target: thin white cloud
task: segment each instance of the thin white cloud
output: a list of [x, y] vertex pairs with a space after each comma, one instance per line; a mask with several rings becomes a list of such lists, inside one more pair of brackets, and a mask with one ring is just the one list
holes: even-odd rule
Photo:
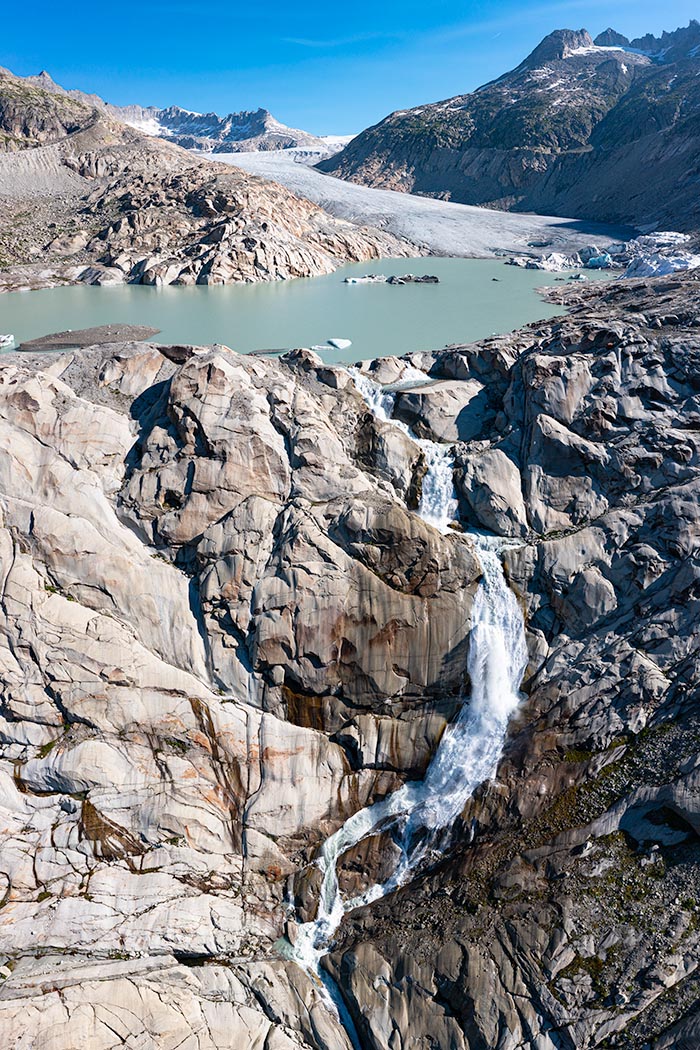
[[[290, 45], [311, 50], [328, 50], [341, 49], [375, 41], [399, 43], [409, 47], [439, 45], [463, 38], [490, 33], [496, 38], [503, 32], [518, 26], [526, 26], [548, 18], [552, 20], [552, 29], [565, 27], [567, 16], [580, 11], [586, 20], [601, 9], [610, 10], [610, 0], [553, 0], [548, 2], [535, 5], [525, 4], [518, 10], [490, 18], [440, 26], [426, 32], [394, 32], [360, 33], [343, 37], [326, 38], [284, 37], [283, 42]], [[616, 9], [638, 6], [639, 0], [616, 0]]]
[[301, 47], [313, 49], [331, 49], [355, 45], [361, 43], [380, 40], [398, 40], [402, 34], [394, 33], [364, 33], [345, 37], [322, 39], [291, 37], [283, 38], [283, 42]]

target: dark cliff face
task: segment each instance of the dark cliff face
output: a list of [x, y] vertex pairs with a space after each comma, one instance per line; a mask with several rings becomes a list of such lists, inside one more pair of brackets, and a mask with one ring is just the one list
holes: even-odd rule
[[[470, 94], [393, 114], [355, 138], [340, 154], [319, 164], [320, 169], [359, 182], [510, 210], [529, 210], [640, 224], [658, 222], [689, 230], [700, 224], [700, 209], [694, 189], [700, 155], [700, 96], [696, 74], [700, 71], [700, 26], [693, 24], [658, 39], [616, 43], [620, 35], [609, 29], [594, 44], [587, 32], [562, 30], [550, 34], [516, 69]], [[675, 189], [672, 200], [663, 185]]]
[[594, 129], [586, 152], [576, 156], [561, 156], [541, 184], [532, 187], [527, 199], [528, 206], [538, 210], [552, 209], [555, 213], [589, 217], [599, 214], [607, 219], [693, 231], [700, 225], [700, 197], [697, 189], [700, 170], [700, 59], [692, 56], [682, 62], [654, 67], [636, 81], [622, 99]]

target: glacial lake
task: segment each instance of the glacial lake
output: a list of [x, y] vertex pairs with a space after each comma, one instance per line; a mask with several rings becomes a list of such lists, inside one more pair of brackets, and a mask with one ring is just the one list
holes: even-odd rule
[[[502, 261], [443, 258], [379, 260], [344, 266], [328, 276], [246, 285], [149, 288], [138, 284], [109, 287], [68, 287], [0, 295], [0, 333], [13, 333], [18, 342], [65, 330], [115, 323], [148, 325], [162, 330], [155, 340], [164, 343], [222, 343], [242, 353], [258, 350], [281, 350], [322, 344], [332, 337], [352, 340], [352, 347], [343, 351], [329, 349], [323, 355], [328, 362], [348, 362], [472, 341], [562, 313], [562, 307], [544, 302], [535, 289], [555, 283], [559, 275], [505, 265]], [[438, 275], [440, 284], [394, 286], [385, 284], [347, 285], [343, 278], [367, 273], [402, 274], [409, 273]]]

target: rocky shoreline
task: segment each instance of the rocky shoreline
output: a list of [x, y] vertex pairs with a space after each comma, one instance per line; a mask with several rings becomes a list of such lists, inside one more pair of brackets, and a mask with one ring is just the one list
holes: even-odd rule
[[[111, 285], [128, 282], [150, 285], [220, 284], [283, 279], [329, 273], [343, 263], [385, 257], [417, 255], [416, 248], [381, 232], [331, 218], [321, 209], [279, 187], [210, 161], [195, 162], [183, 151], [159, 142], [157, 148], [149, 144], [114, 146], [107, 155], [101, 146], [83, 153], [60, 155], [50, 146], [32, 151], [32, 160], [67, 166], [82, 179], [81, 192], [68, 201], [59, 193], [40, 202], [45, 224], [37, 223], [31, 194], [0, 202], [5, 233], [0, 248], [5, 264], [0, 271], [0, 291], [53, 287], [70, 284]], [[14, 157], [0, 159], [0, 168], [16, 163]]]
[[387, 233], [332, 217], [321, 208], [279, 186], [232, 167], [196, 157], [169, 142], [140, 133], [81, 100], [41, 89], [0, 69], [0, 137], [7, 151], [0, 150], [0, 291], [53, 287], [65, 284], [223, 284], [234, 281], [276, 280], [329, 273], [344, 262], [421, 254], [414, 246]]
[[[234, 355], [225, 348], [118, 343], [65, 353], [7, 354], [0, 357], [0, 619], [3, 938], [0, 1029], [14, 1050], [50, 1031], [57, 1046], [79, 1037], [92, 1050], [114, 1050], [126, 1039], [190, 1041], [200, 1050], [252, 1045], [331, 1050], [351, 1045], [308, 975], [278, 954], [278, 937], [292, 936], [287, 901], [305, 921], [317, 908], [319, 845], [359, 808], [422, 776], [465, 690], [472, 607], [482, 568], [467, 534], [438, 531], [415, 515], [427, 466], [419, 443], [369, 412], [349, 372], [302, 350], [275, 361]], [[504, 570], [525, 612], [529, 665], [498, 773], [476, 793], [415, 882], [345, 920], [327, 961], [366, 1050], [415, 1045], [567, 1048], [692, 1046], [698, 1014], [700, 864], [698, 555], [700, 548], [700, 274], [558, 288], [569, 315], [468, 346], [365, 363], [361, 373], [383, 385], [398, 385], [392, 413], [418, 436], [453, 448], [460, 523], [509, 540]], [[380, 875], [392, 847], [379, 833], [340, 858], [342, 892], [354, 894]]]

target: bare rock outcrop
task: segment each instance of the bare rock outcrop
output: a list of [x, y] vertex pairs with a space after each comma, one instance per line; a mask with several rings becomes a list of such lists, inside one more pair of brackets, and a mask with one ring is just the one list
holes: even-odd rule
[[[278, 360], [239, 356], [221, 347], [169, 347], [130, 343], [60, 354], [4, 355], [0, 363], [0, 895], [3, 919], [0, 1024], [5, 1046], [20, 1050], [50, 1031], [54, 1050], [83, 1045], [110, 1050], [131, 1039], [222, 1049], [229, 1045], [348, 1050], [350, 1039], [311, 978], [279, 954], [279, 937], [294, 937], [294, 921], [314, 916], [319, 885], [318, 847], [352, 813], [423, 773], [469, 685], [466, 673], [472, 598], [481, 570], [467, 534], [435, 531], [410, 509], [421, 475], [420, 448], [371, 416], [348, 374], [303, 351]], [[699, 449], [700, 282], [689, 275], [570, 291], [571, 314], [503, 337], [369, 368], [391, 382], [412, 364], [432, 381], [415, 387], [411, 423], [435, 434], [436, 418], [452, 424], [461, 522], [509, 540], [504, 567], [525, 612], [530, 662], [497, 775], [477, 791], [411, 884], [345, 918], [326, 961], [366, 1049], [503, 1046], [509, 1050], [684, 1045], [697, 1029], [700, 792], [697, 705], [700, 676]], [[338, 878], [349, 895], [392, 870], [399, 849], [382, 828], [341, 857]], [[478, 386], [481, 409], [477, 432], [458, 440], [457, 420]]]
[[[405, 509], [382, 462], [373, 465], [363, 431], [374, 424], [356, 391], [290, 363], [244, 358], [220, 348], [167, 348], [131, 343], [60, 354], [6, 354], [0, 363], [0, 575], [1, 604], [0, 783], [5, 980], [0, 997], [0, 1029], [11, 1046], [19, 1015], [30, 1035], [51, 1026], [58, 1047], [66, 1038], [65, 1003], [87, 1045], [112, 1047], [102, 1021], [147, 1040], [166, 1028], [184, 1038], [202, 1025], [202, 1046], [222, 1047], [232, 1033], [245, 1045], [344, 1047], [348, 1041], [307, 976], [276, 957], [272, 946], [284, 930], [287, 883], [311, 859], [318, 842], [358, 808], [423, 771], [463, 688], [471, 598], [481, 568], [461, 536], [444, 537]], [[56, 998], [43, 996], [53, 967]], [[190, 960], [205, 960], [215, 967], [192, 972]]]
[[[456, 830], [452, 851], [433, 872], [390, 899], [351, 915], [328, 966], [343, 989], [364, 1045], [376, 1050], [397, 1045], [564, 1047], [574, 1050], [601, 1045], [633, 1048], [687, 1045], [697, 1027], [698, 892], [700, 873], [697, 710], [700, 639], [696, 606], [700, 533], [697, 495], [699, 462], [695, 434], [698, 412], [699, 282], [689, 278], [587, 290], [573, 315], [536, 329], [509, 367], [485, 382], [496, 416], [475, 441], [458, 447], [456, 476], [464, 520], [519, 542], [505, 554], [508, 576], [526, 607], [531, 664], [497, 782], [477, 792], [461, 817], [475, 837]], [[509, 336], [421, 361], [437, 381], [453, 372], [461, 354], [466, 382], [480, 375], [479, 355], [503, 356]]]
[[336, 218], [279, 185], [223, 164], [197, 158], [174, 144], [144, 134], [85, 102], [0, 71], [0, 252], [3, 262], [0, 290], [68, 283], [214, 284], [276, 280], [329, 273], [341, 263], [390, 256], [415, 255], [417, 249], [391, 235]]

